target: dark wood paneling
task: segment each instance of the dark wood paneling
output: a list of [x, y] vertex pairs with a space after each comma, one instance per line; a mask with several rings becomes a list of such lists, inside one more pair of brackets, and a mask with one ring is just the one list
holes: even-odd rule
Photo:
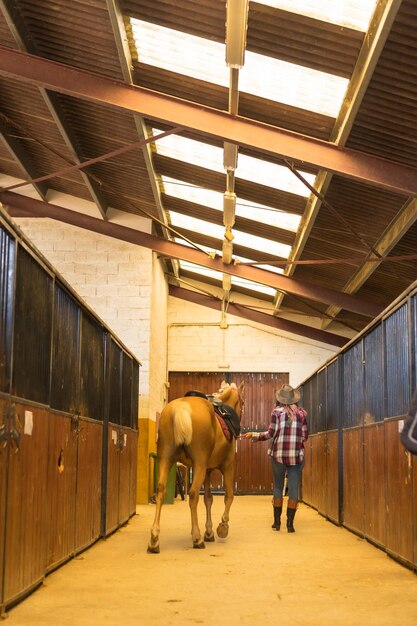
[[[290, 380], [288, 373], [228, 373], [217, 372], [213, 373], [201, 372], [170, 372], [169, 377], [170, 384], [169, 393], [169, 400], [183, 396], [189, 389], [196, 389], [208, 394], [212, 393], [218, 389], [225, 378], [230, 382], [234, 382], [238, 385], [243, 381], [245, 385], [244, 395], [245, 403], [241, 421], [242, 431], [265, 431], [269, 425], [271, 413], [275, 405], [275, 391]], [[237, 454], [235, 462], [235, 494], [262, 493], [272, 493], [272, 474], [269, 456], [267, 454], [268, 442], [258, 443], [239, 439], [237, 443]], [[221, 489], [223, 484], [220, 472], [214, 471], [211, 482], [213, 489]]]
[[315, 471], [315, 477], [317, 484], [317, 505], [318, 511], [325, 516], [327, 512], [327, 467], [326, 448], [327, 440], [326, 433], [322, 432], [315, 436], [316, 442], [314, 463], [313, 467]]
[[305, 463], [302, 475], [302, 499], [306, 504], [313, 505], [312, 500], [312, 483], [313, 479], [312, 474], [312, 442], [310, 437], [305, 444]]
[[364, 533], [364, 481], [363, 476], [364, 472], [363, 467], [363, 427], [354, 427], [343, 431], [343, 444], [344, 466], [343, 480], [344, 502], [344, 524], [352, 530], [360, 534]]
[[414, 546], [413, 535], [413, 516], [412, 465], [411, 456], [400, 443], [399, 434], [399, 419], [385, 421], [385, 449], [390, 452], [386, 456], [386, 509], [387, 513], [386, 524], [386, 548], [388, 552], [408, 563], [413, 563], [414, 556], [413, 551]]
[[130, 497], [129, 512], [131, 516], [136, 514], [136, 503], [137, 499], [136, 495], [137, 487], [138, 456], [138, 431], [133, 430], [130, 435], [131, 444], [130, 449], [130, 459], [129, 463], [130, 469]]
[[120, 462], [119, 441], [119, 427], [109, 423], [108, 430], [107, 465], [106, 484], [106, 493], [104, 494], [106, 501], [105, 533], [106, 535], [112, 532], [118, 527], [119, 507], [118, 501], [119, 497], [119, 466]]
[[[8, 448], [1, 443], [0, 446], [0, 608], [3, 603], [3, 572], [5, 531], [6, 517], [6, 476], [7, 466]], [[4, 425], [5, 421], [4, 419], [7, 403], [7, 398], [0, 397], [0, 430]]]
[[339, 497], [339, 447], [338, 442], [339, 438], [339, 434], [337, 430], [331, 431], [326, 434], [327, 439], [326, 444], [326, 516], [336, 523], [340, 524], [339, 513], [340, 508]]
[[376, 543], [383, 546], [385, 545], [385, 458], [384, 435], [384, 423], [377, 423], [364, 427], [364, 528], [365, 536]]
[[77, 425], [70, 417], [51, 412], [50, 415], [49, 436], [48, 495], [48, 543], [47, 570], [52, 569], [73, 555], [75, 550], [75, 508], [76, 486], [77, 456]]
[[130, 465], [133, 442], [132, 432], [126, 428], [120, 427], [119, 432], [119, 495], [118, 518], [118, 526], [124, 523], [130, 518]]
[[20, 437], [19, 451], [9, 450], [9, 465], [7, 491], [7, 505], [5, 539], [4, 582], [4, 602], [8, 603], [17, 598], [43, 579], [46, 565], [46, 535], [47, 531], [46, 516], [46, 487], [47, 465], [46, 443], [48, 439], [48, 412], [28, 405], [16, 404], [16, 412]]
[[310, 437], [311, 445], [311, 505], [318, 509], [319, 504], [320, 478], [320, 473], [319, 475], [320, 467], [319, 456], [320, 444], [319, 435], [313, 435]]
[[76, 553], [94, 542], [100, 535], [101, 510], [102, 500], [101, 496], [102, 464], [102, 444], [103, 426], [102, 422], [94, 423], [80, 418], [78, 441], [77, 476], [76, 507], [75, 546]]

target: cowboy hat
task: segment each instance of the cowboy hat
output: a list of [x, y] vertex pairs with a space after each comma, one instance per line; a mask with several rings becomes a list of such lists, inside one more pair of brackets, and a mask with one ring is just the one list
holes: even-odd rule
[[288, 385], [283, 385], [280, 389], [276, 391], [276, 400], [282, 404], [286, 404], [287, 405], [296, 403], [300, 400], [301, 394], [299, 390], [295, 390], [292, 386]]

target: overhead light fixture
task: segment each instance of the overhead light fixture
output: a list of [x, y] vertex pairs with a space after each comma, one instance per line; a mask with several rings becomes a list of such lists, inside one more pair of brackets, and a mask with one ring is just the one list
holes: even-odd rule
[[236, 197], [235, 193], [226, 191], [224, 194], [223, 207], [223, 223], [226, 228], [232, 228], [235, 222]]
[[223, 274], [222, 286], [224, 291], [228, 291], [227, 292], [231, 290], [231, 276], [228, 274]]
[[249, 0], [227, 0], [226, 15], [226, 64], [231, 68], [239, 69], [243, 67], [246, 44], [246, 37], [248, 17]]
[[224, 145], [223, 161], [224, 169], [228, 171], [235, 171], [237, 167], [238, 150], [238, 146], [236, 144], [225, 142]]
[[225, 239], [223, 242], [222, 249], [222, 259], [225, 264], [231, 264], [232, 260], [233, 245], [232, 242]]

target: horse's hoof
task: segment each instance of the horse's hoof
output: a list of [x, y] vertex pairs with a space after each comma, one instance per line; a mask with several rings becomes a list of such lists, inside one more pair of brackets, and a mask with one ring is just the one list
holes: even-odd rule
[[209, 534], [205, 534], [204, 537], [204, 541], [207, 542], [214, 542], [215, 540], [214, 534], [208, 535]]
[[155, 546], [148, 545], [147, 552], [148, 553], [159, 553], [160, 551], [160, 549], [159, 545]]
[[219, 524], [217, 528], [217, 533], [218, 537], [223, 539], [227, 537], [228, 535], [229, 527], [227, 523], [222, 522], [222, 523]]
[[193, 548], [196, 549], [205, 549], [205, 545], [203, 541], [199, 542], [201, 543], [194, 542], [193, 544]]

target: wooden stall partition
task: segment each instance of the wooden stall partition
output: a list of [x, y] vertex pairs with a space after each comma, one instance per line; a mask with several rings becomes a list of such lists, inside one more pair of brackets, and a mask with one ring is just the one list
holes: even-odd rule
[[[255, 442], [250, 439], [241, 439], [236, 442], [237, 446], [237, 454], [235, 462], [235, 473], [234, 477], [235, 493], [244, 494], [272, 494], [273, 486], [272, 471], [270, 458], [267, 453], [268, 446], [268, 442]], [[215, 472], [217, 474], [221, 476], [220, 472]]]
[[130, 434], [130, 459], [129, 463], [130, 471], [130, 487], [129, 510], [129, 516], [132, 516], [136, 514], [136, 504], [137, 496], [136, 498], [137, 488], [137, 473], [138, 451], [138, 430], [132, 430]]
[[131, 482], [130, 471], [131, 471], [130, 464], [132, 453], [132, 449], [134, 441], [131, 430], [120, 426], [119, 433], [119, 483], [118, 487], [119, 491], [118, 506], [118, 525], [124, 524], [130, 518], [130, 486]]
[[410, 564], [414, 563], [413, 516], [412, 458], [410, 454], [402, 445], [399, 438], [399, 433], [401, 426], [401, 419], [385, 419], [384, 429], [385, 433], [386, 467], [386, 546], [387, 552], [396, 558]]
[[50, 571], [75, 554], [75, 509], [76, 489], [78, 422], [65, 415], [51, 411], [49, 427], [48, 468], [47, 493], [48, 511], [48, 534], [47, 571]]
[[78, 428], [77, 480], [76, 499], [75, 542], [75, 553], [79, 552], [93, 543], [100, 535], [101, 518], [102, 458], [102, 451], [103, 423], [80, 418]]
[[327, 439], [325, 431], [315, 435], [316, 442], [314, 462], [316, 465], [316, 470], [315, 474], [317, 483], [315, 487], [317, 496], [317, 511], [323, 515], [326, 515], [327, 511], [327, 453], [326, 455], [327, 447]]
[[385, 531], [385, 465], [384, 424], [382, 421], [364, 426], [364, 532], [366, 537], [376, 544], [384, 547], [386, 542]]
[[339, 432], [336, 430], [326, 432], [325, 452], [326, 458], [326, 484], [325, 507], [325, 515], [335, 523], [340, 524], [340, 517], [339, 513], [340, 509], [339, 492]]
[[107, 457], [106, 480], [106, 489], [105, 496], [106, 500], [105, 515], [105, 526], [104, 533], [106, 536], [118, 528], [119, 510], [119, 459], [120, 453], [119, 449], [120, 443], [119, 434], [120, 428], [110, 423], [108, 429]]
[[8, 398], [0, 396], [0, 433], [2, 433], [0, 441], [0, 618], [3, 611], [3, 574], [5, 529], [6, 519], [6, 480], [7, 472], [8, 450], [8, 446], [4, 445], [6, 432], [5, 414], [8, 406]]
[[320, 439], [319, 435], [315, 434], [310, 436], [311, 446], [311, 504], [314, 508], [318, 509], [320, 497], [319, 495], [321, 475], [320, 474], [321, 468], [321, 464], [319, 459], [320, 449]]
[[9, 407], [14, 414], [13, 421], [19, 434], [18, 448], [8, 444], [8, 464], [5, 529], [3, 598], [2, 603], [6, 606], [11, 604], [40, 583], [44, 577], [46, 565], [47, 517], [46, 496], [48, 424], [48, 414], [47, 410], [29, 405], [17, 403]]
[[364, 472], [363, 449], [363, 426], [358, 426], [343, 430], [343, 455], [344, 460], [343, 475], [343, 491], [344, 495], [343, 520], [344, 525], [351, 530], [361, 535], [364, 535], [364, 484], [363, 480]]
[[412, 459], [413, 481], [413, 544], [413, 563], [415, 571], [417, 570], [417, 457], [413, 455]]
[[302, 475], [301, 498], [303, 502], [307, 504], [312, 506], [312, 492], [311, 494], [312, 486], [312, 458], [311, 441], [310, 437], [304, 445], [305, 449], [305, 462], [304, 467]]

